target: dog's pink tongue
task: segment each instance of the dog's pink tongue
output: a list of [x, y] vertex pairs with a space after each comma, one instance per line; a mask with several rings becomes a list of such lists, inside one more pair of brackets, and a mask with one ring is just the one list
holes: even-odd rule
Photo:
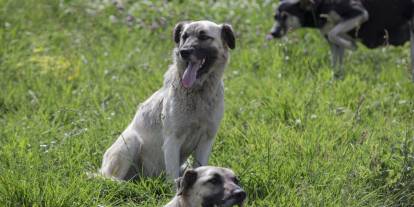
[[184, 72], [182, 79], [182, 84], [185, 88], [189, 89], [188, 88], [192, 87], [192, 86], [196, 80], [197, 76], [197, 72], [200, 66], [200, 62], [198, 61], [196, 62], [190, 62], [187, 67], [185, 71]]

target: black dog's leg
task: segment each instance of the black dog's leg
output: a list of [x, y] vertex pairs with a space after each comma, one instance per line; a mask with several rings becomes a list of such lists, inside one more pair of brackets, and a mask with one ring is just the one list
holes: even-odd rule
[[414, 83], [414, 17], [413, 17], [410, 22], [410, 36], [411, 52], [411, 70], [412, 80]]
[[348, 37], [347, 33], [352, 30], [356, 29], [363, 23], [367, 21], [369, 17], [368, 13], [362, 6], [358, 6], [353, 8], [355, 12], [358, 12], [359, 14], [352, 18], [341, 22], [336, 25], [328, 34], [328, 40], [332, 43], [348, 49], [357, 49], [355, 48], [355, 44], [352, 39], [353, 38], [348, 38]]
[[336, 45], [332, 43], [329, 43], [330, 45], [332, 60], [332, 65], [334, 69], [334, 78], [337, 79], [341, 79], [343, 78], [345, 74], [344, 75], [343, 61], [345, 49], [343, 47]]

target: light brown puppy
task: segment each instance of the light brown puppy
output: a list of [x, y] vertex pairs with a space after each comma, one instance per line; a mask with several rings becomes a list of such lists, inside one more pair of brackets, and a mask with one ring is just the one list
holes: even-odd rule
[[235, 205], [242, 206], [243, 203], [246, 197], [246, 192], [241, 188], [237, 178], [232, 170], [224, 168], [209, 166], [205, 166], [194, 169], [188, 170], [184, 173], [184, 176], [177, 179], [177, 195], [164, 207], [230, 207]]

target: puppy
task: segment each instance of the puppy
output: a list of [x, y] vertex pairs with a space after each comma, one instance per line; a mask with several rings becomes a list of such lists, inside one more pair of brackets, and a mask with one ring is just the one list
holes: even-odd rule
[[209, 21], [180, 22], [175, 26], [173, 38], [176, 44], [173, 54], [174, 61], [165, 74], [163, 87], [156, 92], [139, 106], [134, 118], [130, 124], [110, 148], [104, 154], [100, 173], [106, 177], [124, 180], [131, 179], [137, 175], [150, 176], [157, 176], [166, 171], [167, 175], [173, 179], [179, 177], [180, 167], [191, 154], [195, 158], [195, 167], [207, 164], [217, 130], [223, 115], [224, 105], [224, 90], [222, 78], [223, 73], [229, 59], [229, 49], [235, 49], [235, 37], [231, 26], [226, 24], [219, 25]]
[[182, 177], [177, 179], [177, 185], [178, 187], [176, 196], [164, 207], [212, 207], [216, 206], [223, 207], [228, 207], [236, 205], [241, 206], [246, 198], [246, 194], [240, 186], [237, 178], [232, 170], [225, 168], [206, 166], [191, 170], [187, 170]]
[[414, 1], [410, 0], [338, 0], [281, 0], [281, 1], [276, 11], [275, 18], [276, 23], [267, 37], [268, 39], [279, 38], [283, 36], [290, 30], [302, 27], [316, 28], [320, 30], [330, 45], [332, 56], [332, 63], [334, 67], [336, 77], [341, 77], [344, 73], [342, 65], [344, 53], [345, 49], [356, 49], [356, 44], [355, 42], [358, 38], [363, 44], [369, 48], [375, 48], [386, 45], [401, 45], [408, 41], [411, 34], [411, 51], [413, 82], [414, 80], [414, 21], [413, 17], [414, 13]]

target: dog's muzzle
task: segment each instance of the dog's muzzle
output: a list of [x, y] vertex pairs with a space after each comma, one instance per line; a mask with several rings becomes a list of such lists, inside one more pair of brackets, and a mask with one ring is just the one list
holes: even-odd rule
[[189, 59], [191, 55], [194, 51], [194, 49], [192, 48], [187, 48], [179, 50], [180, 56], [181, 56], [183, 60], [189, 60]]
[[197, 79], [197, 75], [199, 70], [203, 67], [206, 60], [205, 56], [204, 58], [197, 57], [196, 52], [194, 48], [182, 48], [178, 51], [182, 59], [186, 62], [187, 62], [186, 68], [182, 76], [181, 82], [184, 88], [191, 88], [194, 84]]
[[234, 190], [231, 195], [227, 198], [223, 200], [223, 205], [222, 203], [221, 207], [230, 207], [235, 205], [242, 206], [247, 196], [246, 192], [242, 189], [241, 188]]
[[274, 27], [272, 30], [266, 37], [267, 40], [271, 40], [275, 38], [280, 38], [284, 36], [285, 32], [285, 30], [280, 26], [276, 26], [278, 27]]

